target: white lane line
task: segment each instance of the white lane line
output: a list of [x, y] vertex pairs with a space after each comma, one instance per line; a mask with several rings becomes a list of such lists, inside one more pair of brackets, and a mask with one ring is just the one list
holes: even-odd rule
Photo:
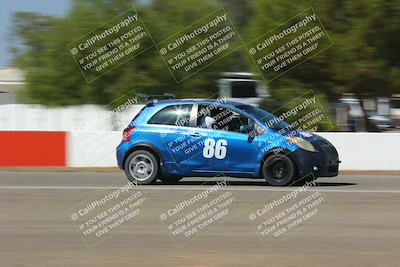
[[[87, 187], [69, 186], [0, 186], [0, 190], [2, 189], [6, 190], [15, 189], [35, 189], [39, 190], [43, 189], [56, 190], [111, 190], [121, 188], [119, 187], [95, 187], [91, 186]], [[346, 190], [336, 189], [312, 189], [308, 191], [328, 192], [341, 193], [400, 193], [400, 190], [362, 190], [350, 189]], [[299, 187], [287, 188], [236, 188], [233, 187], [224, 189], [222, 188], [219, 190], [232, 191], [247, 191], [270, 192], [279, 191], [286, 192], [293, 191]], [[169, 187], [139, 186], [138, 189], [145, 190], [174, 190], [197, 191], [206, 189], [209, 187]]]

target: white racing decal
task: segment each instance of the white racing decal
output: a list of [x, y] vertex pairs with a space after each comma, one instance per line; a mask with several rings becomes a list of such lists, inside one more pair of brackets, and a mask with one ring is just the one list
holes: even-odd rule
[[215, 158], [219, 159], [223, 159], [226, 157], [227, 149], [227, 142], [225, 139], [221, 139], [217, 141], [216, 142], [214, 138], [209, 138], [204, 141], [204, 145], [203, 154], [204, 158], [211, 158], [215, 156]]

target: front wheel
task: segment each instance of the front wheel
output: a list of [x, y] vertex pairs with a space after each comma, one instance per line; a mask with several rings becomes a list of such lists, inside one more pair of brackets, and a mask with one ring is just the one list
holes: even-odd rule
[[275, 154], [268, 157], [263, 163], [262, 168], [262, 172], [265, 179], [269, 185], [276, 186], [285, 186], [291, 184], [295, 179], [295, 166], [292, 160], [287, 156], [280, 154]]
[[144, 185], [149, 184], [155, 181], [157, 177], [159, 170], [159, 165], [158, 161], [154, 155], [150, 152], [146, 150], [138, 150], [131, 153], [128, 157], [125, 163], [124, 169], [127, 177], [130, 181], [136, 184], [140, 184]]

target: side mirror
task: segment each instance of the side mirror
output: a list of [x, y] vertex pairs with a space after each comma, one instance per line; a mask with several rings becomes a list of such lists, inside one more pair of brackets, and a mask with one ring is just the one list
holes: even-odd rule
[[240, 126], [240, 133], [244, 133], [248, 134], [255, 130], [253, 126], [247, 125], [244, 125]]

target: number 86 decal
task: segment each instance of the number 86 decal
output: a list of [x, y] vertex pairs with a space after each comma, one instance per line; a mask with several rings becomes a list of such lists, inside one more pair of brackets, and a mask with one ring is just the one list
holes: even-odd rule
[[204, 158], [211, 158], [215, 156], [216, 159], [223, 159], [226, 157], [227, 149], [227, 142], [225, 139], [221, 139], [217, 141], [216, 142], [213, 138], [209, 138], [204, 141], [204, 145], [203, 154]]

